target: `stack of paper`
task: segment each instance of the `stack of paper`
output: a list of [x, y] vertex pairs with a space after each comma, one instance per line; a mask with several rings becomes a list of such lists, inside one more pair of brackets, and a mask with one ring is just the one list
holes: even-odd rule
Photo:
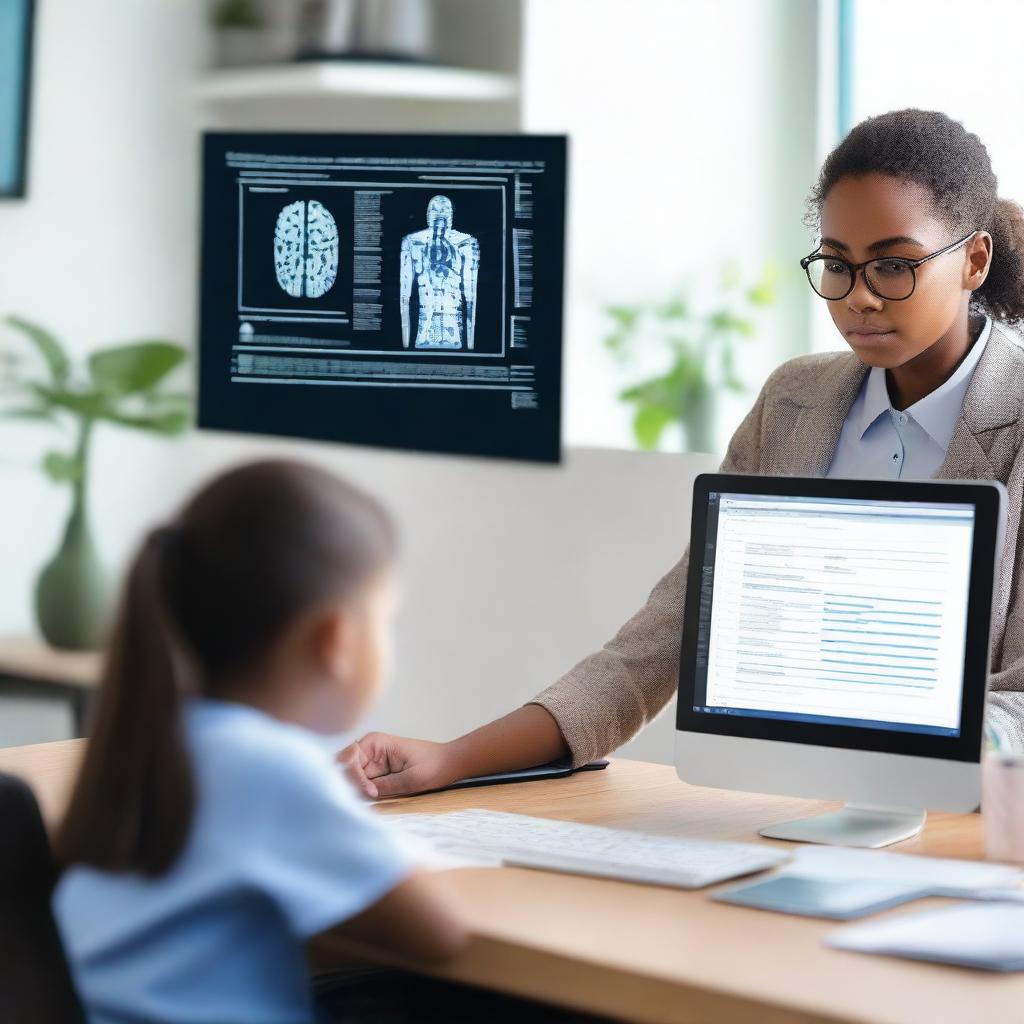
[[823, 846], [805, 846], [795, 851], [793, 860], [781, 870], [785, 873], [810, 878], [839, 880], [858, 879], [871, 879], [911, 883], [936, 895], [987, 898], [991, 890], [1018, 891], [1024, 899], [1024, 874], [1019, 867], [976, 861], [936, 858], [870, 850]]

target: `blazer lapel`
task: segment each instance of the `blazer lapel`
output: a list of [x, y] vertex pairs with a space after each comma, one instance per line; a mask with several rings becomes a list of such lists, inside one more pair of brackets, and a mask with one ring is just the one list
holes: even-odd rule
[[1021, 343], [999, 323], [994, 321], [989, 342], [977, 366], [965, 396], [963, 414], [973, 432], [977, 434], [1016, 424], [1021, 419], [1023, 394], [1020, 381]]
[[[988, 344], [975, 370], [965, 395], [962, 410], [942, 464], [934, 474], [934, 478], [960, 480], [1000, 480], [1006, 484], [1010, 466], [994, 465], [988, 454], [1000, 428], [1014, 427], [1022, 413], [1020, 388], [1012, 385], [1018, 375], [1019, 347], [994, 321]], [[993, 665], [1000, 665], [1013, 580], [1013, 572], [1019, 527], [1019, 516], [1014, 514], [1014, 506], [1019, 499], [1011, 490], [1002, 550], [999, 554], [991, 633]]]
[[[962, 412], [957, 422], [943, 462], [933, 474], [933, 479], [958, 480], [990, 480], [995, 478], [993, 468], [975, 433]], [[965, 396], [965, 410], [967, 401]]]
[[833, 458], [847, 413], [856, 398], [869, 368], [851, 353], [844, 353], [825, 366], [813, 390], [788, 387], [775, 397], [777, 408], [773, 411], [783, 428], [772, 432], [763, 442], [762, 472], [766, 474], [817, 477], [826, 475]]
[[1021, 400], [1016, 388], [1007, 386], [1017, 375], [1018, 356], [1013, 350], [1020, 347], [1005, 334], [998, 323], [994, 322], [987, 346], [979, 361], [965, 395], [962, 408], [943, 462], [933, 476], [939, 479], [1005, 479], [999, 468], [993, 465], [988, 455], [990, 443], [982, 444], [982, 438], [990, 432], [1016, 423], [1021, 416]]

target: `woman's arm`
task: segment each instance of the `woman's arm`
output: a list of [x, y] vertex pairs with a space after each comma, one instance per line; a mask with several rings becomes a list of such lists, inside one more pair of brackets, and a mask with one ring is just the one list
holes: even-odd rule
[[366, 795], [374, 799], [406, 795], [447, 786], [458, 779], [543, 764], [566, 756], [569, 752], [556, 721], [548, 711], [535, 704], [528, 704], [449, 743], [434, 743], [372, 732], [338, 755], [350, 777]]
[[[523, 707], [450, 743], [440, 744], [374, 733], [347, 748], [339, 755], [354, 782], [371, 798], [407, 795], [450, 784], [459, 778], [536, 765], [568, 755], [574, 767], [605, 755], [629, 740], [667, 705], [676, 691], [688, 560], [688, 551], [655, 586], [644, 606], [598, 651], [590, 655]], [[771, 376], [731, 440], [720, 472], [759, 473], [762, 423], [773, 380]]]

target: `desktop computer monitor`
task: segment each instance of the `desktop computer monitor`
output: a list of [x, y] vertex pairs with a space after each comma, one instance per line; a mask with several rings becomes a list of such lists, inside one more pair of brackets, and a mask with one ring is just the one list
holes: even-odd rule
[[978, 807], [995, 561], [1001, 546], [1006, 495], [1000, 483], [856, 481], [704, 474], [695, 483], [677, 715], [676, 763], [681, 779], [705, 786], [847, 801], [845, 809], [762, 829], [766, 837], [861, 846], [884, 846], [919, 832], [927, 808], [965, 813]]

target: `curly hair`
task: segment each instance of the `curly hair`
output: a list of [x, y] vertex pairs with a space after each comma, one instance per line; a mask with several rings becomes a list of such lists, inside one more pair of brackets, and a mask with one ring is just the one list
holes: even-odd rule
[[804, 224], [813, 230], [819, 229], [822, 207], [829, 192], [842, 178], [875, 172], [918, 183], [930, 189], [936, 214], [957, 238], [973, 230], [985, 230], [992, 236], [993, 248], [990, 270], [983, 284], [972, 295], [969, 306], [1009, 324], [1024, 322], [1024, 210], [1017, 202], [997, 196], [997, 182], [986, 147], [975, 134], [967, 132], [961, 123], [940, 112], [911, 108], [888, 112], [865, 120], [855, 126], [825, 160], [818, 179], [808, 198]]

